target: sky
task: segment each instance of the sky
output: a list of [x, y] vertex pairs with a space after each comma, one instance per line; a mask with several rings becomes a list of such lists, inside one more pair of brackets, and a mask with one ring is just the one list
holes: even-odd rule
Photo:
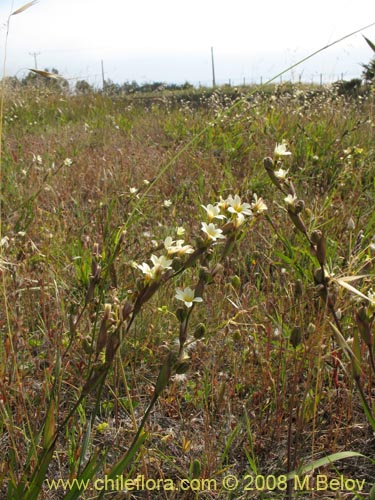
[[[233, 0], [229, 1], [211, 0], [54, 0], [41, 0], [21, 13], [9, 18], [9, 14], [24, 5], [28, 0], [0, 0], [0, 49], [4, 60], [7, 21], [10, 20], [6, 51], [6, 75], [23, 77], [29, 68], [48, 69], [54, 67], [73, 84], [78, 79], [84, 79], [97, 87], [102, 86], [102, 66], [105, 79], [119, 83], [135, 80], [139, 83], [153, 82], [180, 83], [187, 81], [195, 85], [210, 85], [212, 81], [211, 48], [214, 56], [216, 84], [230, 83], [234, 85], [264, 82], [308, 55], [340, 38], [375, 22], [375, 4], [373, 0]], [[350, 37], [317, 55], [283, 75], [282, 80], [316, 82], [361, 77], [362, 63], [368, 63], [374, 54], [361, 35], [375, 42], [375, 25], [358, 34]]]

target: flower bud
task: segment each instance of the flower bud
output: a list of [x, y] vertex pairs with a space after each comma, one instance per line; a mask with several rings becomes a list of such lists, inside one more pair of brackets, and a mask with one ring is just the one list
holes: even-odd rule
[[307, 332], [309, 336], [310, 335], [314, 334], [316, 330], [316, 326], [312, 323], [310, 322], [307, 328]]
[[354, 217], [350, 217], [347, 223], [347, 227], [349, 231], [354, 231], [355, 227], [355, 222], [353, 218]]
[[241, 280], [239, 276], [238, 275], [234, 275], [233, 277], [232, 275], [231, 282], [232, 286], [236, 289], [239, 289], [241, 286]]
[[204, 337], [206, 332], [206, 328], [205, 324], [201, 323], [199, 323], [196, 328], [193, 335], [194, 335], [194, 338], [198, 340]]

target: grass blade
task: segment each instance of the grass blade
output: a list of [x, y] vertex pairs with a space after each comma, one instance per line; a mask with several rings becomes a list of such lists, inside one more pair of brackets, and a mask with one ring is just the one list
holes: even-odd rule
[[15, 11], [10, 14], [12, 16], [19, 14], [23, 12], [37, 3], [38, 3], [38, 0], [34, 0], [25, 4]]

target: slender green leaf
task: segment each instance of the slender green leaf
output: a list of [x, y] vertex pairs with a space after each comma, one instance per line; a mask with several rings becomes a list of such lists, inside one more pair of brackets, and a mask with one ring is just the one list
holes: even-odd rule
[[306, 474], [316, 469], [317, 468], [332, 464], [336, 461], [341, 460], [348, 458], [355, 457], [360, 457], [367, 458], [366, 456], [360, 453], [352, 451], [348, 451], [344, 452], [340, 452], [329, 455], [304, 466], [301, 469], [293, 471], [287, 474], [287, 479], [289, 480], [294, 478], [294, 477]]
[[82, 473], [76, 479], [73, 486], [69, 492], [63, 497], [63, 500], [76, 500], [80, 498], [82, 494], [82, 488], [79, 488], [79, 485], [90, 484], [90, 482], [95, 476], [102, 464], [102, 460], [100, 460], [98, 454], [95, 454], [89, 461], [86, 465]]

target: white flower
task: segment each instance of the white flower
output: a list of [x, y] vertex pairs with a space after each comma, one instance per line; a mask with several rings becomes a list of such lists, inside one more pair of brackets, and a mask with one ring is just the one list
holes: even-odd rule
[[9, 247], [9, 237], [7, 236], [3, 236], [5, 237], [1, 238], [0, 243], [0, 247], [5, 248]]
[[208, 224], [204, 222], [202, 222], [202, 226], [201, 227], [202, 231], [206, 233], [209, 239], [211, 239], [214, 241], [225, 238], [225, 237], [222, 233], [221, 229], [216, 227], [215, 223], [210, 223]]
[[226, 210], [230, 204], [230, 200], [233, 200], [232, 196], [230, 194], [229, 197], [227, 199], [223, 199], [221, 195], [218, 203], [217, 204], [221, 209]]
[[172, 260], [168, 259], [164, 256], [158, 257], [152, 254], [151, 259], [154, 267], [150, 267], [148, 263], [136, 264], [137, 268], [141, 270], [145, 276], [146, 280], [153, 280], [157, 278], [161, 274], [163, 270], [171, 269]]
[[155, 267], [162, 270], [169, 269], [171, 269], [172, 260], [171, 260], [164, 256], [163, 255], [159, 257], [152, 255], [151, 258], [151, 260]]
[[367, 294], [367, 296], [369, 300], [371, 309], [375, 309], [375, 294], [372, 289], [370, 289]]
[[42, 165], [43, 161], [41, 156], [39, 155], [37, 155], [33, 154], [33, 160], [34, 164], [35, 162], [39, 164], [40, 165]]
[[289, 206], [294, 206], [295, 202], [297, 201], [297, 197], [296, 195], [288, 194], [288, 196], [284, 198], [285, 203]]
[[244, 215], [252, 215], [252, 214], [249, 203], [242, 203], [240, 196], [236, 194], [234, 198], [230, 197], [228, 197], [228, 201], [230, 206], [228, 207], [228, 211], [232, 213], [237, 214], [241, 213]]
[[68, 166], [67, 167], [71, 166], [73, 162], [72, 159], [68, 158], [65, 158], [64, 162], [64, 166]]
[[163, 207], [168, 208], [172, 205], [172, 201], [169, 199], [165, 200], [164, 199], [163, 206]]
[[288, 170], [285, 170], [281, 168], [274, 172], [275, 177], [282, 182], [286, 180], [288, 172]]
[[223, 219], [226, 217], [225, 216], [220, 214], [220, 207], [221, 206], [217, 205], [208, 204], [207, 206], [201, 205], [202, 208], [206, 211], [208, 218], [210, 222], [215, 218], [219, 219]]
[[194, 291], [189, 287], [187, 287], [183, 289], [177, 289], [176, 291], [175, 298], [184, 302], [184, 303], [189, 309], [193, 304], [193, 302], [201, 302], [204, 300], [200, 297], [195, 297], [194, 295]]
[[177, 236], [183, 236], [185, 234], [185, 230], [182, 226], [178, 226], [176, 232]]
[[251, 208], [254, 213], [259, 214], [267, 210], [267, 206], [261, 197], [257, 198], [259, 197], [255, 194], [254, 195], [254, 201], [251, 205]]
[[145, 276], [145, 278], [150, 280], [154, 279], [155, 275], [155, 274], [154, 270], [150, 268], [150, 267], [147, 263], [144, 263], [140, 264], [136, 264], [137, 268], [140, 269]]
[[277, 159], [281, 157], [291, 155], [291, 152], [287, 151], [287, 144], [285, 140], [284, 139], [281, 143], [277, 143], [274, 150], [274, 159]]
[[139, 190], [135, 187], [130, 187], [129, 190], [130, 194], [136, 194], [138, 191]]
[[240, 213], [233, 219], [234, 226], [237, 230], [245, 221], [245, 216], [241, 213]]
[[184, 240], [179, 239], [181, 240], [174, 241], [169, 235], [164, 241], [164, 246], [167, 251], [168, 255], [178, 254], [179, 255], [189, 254], [194, 252], [193, 246], [189, 245], [184, 245]]

